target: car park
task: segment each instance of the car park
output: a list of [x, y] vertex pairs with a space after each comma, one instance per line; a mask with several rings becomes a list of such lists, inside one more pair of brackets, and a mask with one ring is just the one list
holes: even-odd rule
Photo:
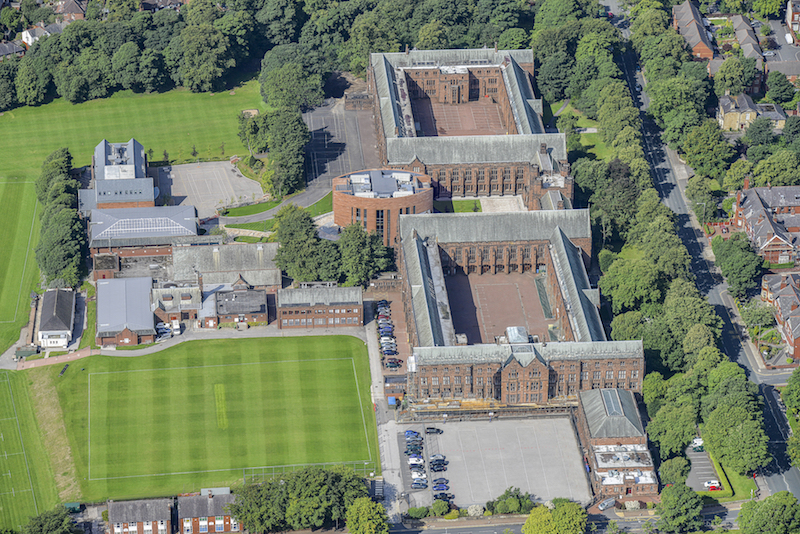
[[436, 454], [430, 457], [431, 462], [432, 461], [437, 461], [441, 460], [441, 461], [445, 460], [446, 457], [444, 455], [440, 454]]
[[603, 501], [598, 505], [598, 509], [601, 511], [605, 511], [607, 509], [615, 506], [616, 502], [615, 498], [610, 498]]
[[442, 434], [443, 430], [438, 428], [432, 427], [427, 427], [425, 431], [428, 434]]
[[720, 486], [721, 486], [720, 482], [717, 480], [711, 480], [704, 482], [704, 487], [709, 488], [713, 486], [719, 487]]

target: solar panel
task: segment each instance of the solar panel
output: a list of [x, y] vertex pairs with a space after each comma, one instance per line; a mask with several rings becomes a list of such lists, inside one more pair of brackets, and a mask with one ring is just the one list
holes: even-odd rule
[[606, 411], [608, 416], [622, 416], [623, 412], [620, 399], [617, 390], [605, 389], [601, 391], [601, 392]]

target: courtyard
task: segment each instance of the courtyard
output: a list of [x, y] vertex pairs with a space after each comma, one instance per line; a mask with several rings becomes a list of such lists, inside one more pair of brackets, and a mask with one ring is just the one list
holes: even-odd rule
[[419, 125], [419, 129], [423, 137], [440, 136], [504, 135], [508, 132], [502, 121], [499, 106], [493, 103], [486, 103], [482, 101], [463, 103], [456, 105], [444, 104], [427, 99], [413, 99], [412, 104], [414, 118]]

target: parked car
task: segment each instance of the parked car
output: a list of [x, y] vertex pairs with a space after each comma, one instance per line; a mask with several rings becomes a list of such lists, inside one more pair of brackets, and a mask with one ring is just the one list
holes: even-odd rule
[[776, 55], [775, 52], [771, 51], [767, 51], [762, 54], [766, 57], [773, 57]]
[[410, 430], [405, 430], [405, 435], [415, 435], [419, 436], [420, 434], [419, 432], [412, 430], [408, 429]]
[[394, 358], [390, 358], [386, 361], [398, 363], [402, 363], [403, 361], [402, 359]]
[[436, 454], [432, 456], [431, 455], [430, 459], [432, 462], [435, 461], [441, 461], [445, 460], [446, 457], [444, 455], [440, 454]]
[[448, 463], [450, 463], [443, 459], [431, 459], [430, 463], [432, 464], [430, 465], [448, 465]]
[[704, 450], [705, 450], [703, 445], [701, 445], [692, 448], [693, 452], [704, 452]]
[[449, 480], [445, 478], [440, 478], [433, 480], [433, 484], [449, 484]]
[[409, 456], [409, 458], [417, 458], [422, 459], [422, 457], [419, 450], [407, 449], [404, 452], [405, 455]]
[[439, 494], [434, 494], [434, 500], [441, 500], [448, 501], [448, 502], [454, 498], [454, 494], [442, 493], [437, 493]]
[[382, 299], [378, 301], [375, 303], [379, 306], [383, 305], [384, 306], [388, 306], [388, 301], [384, 299]]
[[412, 469], [411, 475], [412, 479], [427, 479], [427, 475], [423, 472], [417, 471], [413, 471]]
[[427, 427], [425, 431], [428, 434], [442, 434], [443, 430], [438, 428], [432, 427]]
[[385, 366], [386, 368], [391, 369], [398, 369], [402, 366], [400, 364], [386, 363]]
[[418, 464], [416, 465], [423, 464], [424, 464], [424, 460], [420, 458], [409, 458], [408, 461], [409, 465], [414, 464]]
[[444, 465], [431, 465], [429, 469], [433, 472], [445, 472], [448, 468]]
[[393, 356], [398, 354], [396, 350], [387, 350], [382, 353], [385, 355], [389, 355]]
[[415, 442], [416, 443], [420, 443], [424, 440], [421, 436], [415, 435], [407, 435], [405, 438], [407, 443]]
[[704, 487], [709, 488], [713, 486], [717, 486], [717, 487], [721, 486], [720, 482], [717, 480], [711, 480], [704, 482]]
[[445, 491], [449, 490], [449, 486], [448, 486], [444, 484], [435, 484], [432, 488], [433, 491]]
[[418, 481], [413, 482], [411, 486], [412, 489], [427, 489], [428, 485], [423, 483], [423, 482], [418, 479]]
[[598, 505], [598, 510], [603, 511], [607, 509], [615, 506], [616, 502], [615, 498], [610, 498], [603, 501]]

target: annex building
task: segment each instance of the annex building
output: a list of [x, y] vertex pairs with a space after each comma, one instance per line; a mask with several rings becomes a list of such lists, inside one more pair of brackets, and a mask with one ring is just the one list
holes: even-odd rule
[[464, 50], [434, 50], [371, 54], [368, 70], [368, 84], [378, 136], [378, 149], [381, 166], [429, 175], [435, 198], [470, 198], [488, 196], [520, 195], [528, 210], [542, 209], [541, 200], [549, 191], [559, 191], [570, 203], [573, 198], [573, 182], [570, 173], [564, 134], [547, 132], [542, 119], [542, 101], [533, 92], [534, 58], [531, 50], [468, 49]]

